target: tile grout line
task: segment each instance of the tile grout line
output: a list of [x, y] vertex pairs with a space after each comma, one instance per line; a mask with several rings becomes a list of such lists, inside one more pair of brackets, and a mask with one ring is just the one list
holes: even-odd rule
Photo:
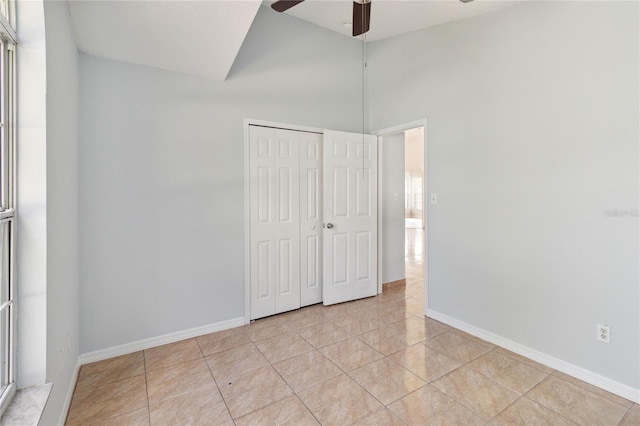
[[[313, 349], [311, 352], [316, 352], [335, 366], [349, 379], [378, 402], [381, 404], [382, 408], [388, 408], [385, 404], [373, 395], [352, 377], [348, 374], [350, 373], [337, 365], [330, 359], [323, 354], [316, 348], [308, 342], [300, 335], [296, 329], [293, 329], [293, 332], [310, 345]], [[291, 386], [274, 365], [256, 345], [256, 349], [258, 349], [276, 372], [287, 385], [293, 393], [293, 394], [305, 407], [318, 422], [322, 424], [313, 412], [304, 402], [299, 395]], [[321, 385], [326, 382], [337, 377], [330, 378], [300, 391], [300, 393]], [[385, 358], [383, 353], [383, 358], [376, 360], [374, 360], [351, 371], [353, 371], [371, 364], [374, 362]], [[296, 355], [279, 361], [280, 362], [288, 360], [310, 352], [306, 352], [305, 353]], [[355, 335], [353, 335], [347, 331], [351, 338], [354, 338], [368, 346], [365, 342], [363, 342]], [[354, 420], [356, 421], [362, 419], [374, 412], [369, 412], [364, 415]], [[380, 353], [374, 348], [370, 348], [377, 353]], [[344, 330], [343, 328], [333, 323], [338, 327]], [[328, 319], [326, 320], [330, 321], [332, 320]], [[254, 412], [260, 409], [252, 411]]]
[[[96, 388], [104, 388], [108, 386], [111, 386], [118, 382], [130, 380], [136, 378], [140, 376], [145, 375], [145, 394], [146, 392], [146, 372], [141, 374], [140, 374], [116, 380], [112, 380], [106, 383], [100, 384], [92, 384], [81, 390], [80, 393], [85, 392], [89, 393]], [[128, 414], [135, 411], [143, 409], [145, 407], [134, 408], [113, 414], [104, 418], [98, 419], [94, 421], [90, 419], [88, 424], [95, 424], [98, 422], [109, 420], [124, 415]], [[77, 391], [78, 383], [81, 381], [78, 379], [74, 386], [74, 391], [72, 395], [72, 403], [77, 395]], [[65, 426], [69, 421], [69, 417], [72, 411], [70, 407], [65, 420]], [[108, 401], [114, 398], [114, 397], [106, 399]], [[144, 360], [144, 353], [143, 355], [143, 362]], [[148, 397], [147, 399], [147, 406], [148, 404]], [[126, 356], [131, 354], [127, 354]]]
[[145, 390], [147, 401], [147, 410], [149, 425], [151, 425], [151, 413], [149, 397], [149, 389], [147, 375], [146, 357], [144, 351], [144, 349], [142, 352], [145, 381]]
[[[295, 390], [291, 386], [275, 367], [273, 364], [256, 345], [252, 340], [251, 344], [252, 343], [255, 348], [265, 359], [269, 364], [269, 365], [278, 375], [286, 385], [291, 390], [292, 394], [285, 396], [282, 398], [274, 401], [264, 407], [260, 407], [254, 410], [244, 414], [237, 419], [247, 416], [255, 412], [282, 401], [287, 398], [294, 396], [300, 401], [314, 418], [320, 423], [317, 419], [313, 413], [299, 397]], [[232, 420], [235, 422], [236, 418], [232, 416]], [[305, 340], [300, 335], [299, 337]], [[277, 337], [276, 335], [271, 337]]]
[[523, 398], [524, 398], [524, 394], [522, 394], [512, 402], [506, 406], [506, 407], [495, 414], [491, 419], [487, 420], [487, 424], [488, 424], [494, 420], [504, 412], [514, 405]]
[[[312, 416], [318, 423], [318, 424], [323, 425], [320, 421], [309, 407], [305, 403], [298, 394], [275, 367], [268, 358], [267, 360], [271, 366], [281, 378], [285, 382], [292, 392], [295, 397], [308, 411]], [[301, 391], [302, 392], [315, 386], [315, 385]], [[304, 340], [300, 335], [300, 337]], [[309, 345], [312, 346], [314, 345]], [[316, 350], [318, 349], [313, 349]]]
[[200, 344], [196, 338], [196, 342], [203, 356], [204, 361], [207, 366], [207, 368], [214, 382], [227, 411], [229, 413], [229, 417], [231, 418], [233, 423], [235, 424], [235, 420], [231, 414], [231, 412], [228, 406], [227, 402], [213, 373], [205, 355]]
[[[435, 382], [452, 375], [464, 367], [467, 366], [475, 360], [491, 352], [493, 349], [469, 360], [465, 362], [456, 368], [446, 373], [430, 382], [428, 383], [436, 390], [449, 398], [467, 409], [477, 417], [482, 419], [487, 424], [503, 411], [524, 395], [522, 394], [511, 404], [510, 404], [490, 419], [488, 420], [484, 420], [484, 416], [477, 412], [471, 407], [464, 402], [446, 393], [434, 385], [432, 384]], [[492, 382], [498, 385], [500, 385], [492, 379], [488, 377], [483, 373], [477, 371], [469, 366], [469, 368], [481, 375]], [[509, 389], [505, 387], [505, 389], [511, 390]]]
[[617, 424], [618, 425], [620, 425], [624, 420], [630, 413], [633, 409], [636, 404], [635, 403], [631, 405], [631, 406], [625, 413]]
[[[353, 377], [346, 371], [338, 367], [340, 370], [358, 386], [382, 405], [382, 409], [389, 409], [387, 406], [399, 400], [425, 386], [423, 385], [411, 392], [387, 404], [378, 399]], [[357, 339], [372, 349], [377, 353], [383, 355], [383, 357], [372, 361], [358, 367], [354, 369], [350, 370], [352, 372], [357, 370], [368, 366], [374, 363], [388, 358], [392, 363], [396, 363], [389, 357], [394, 354], [385, 355], [381, 353], [363, 341], [354, 336], [353, 338]], [[370, 412], [354, 420], [361, 420], [379, 410], [374, 411]], [[403, 366], [399, 365], [400, 367], [404, 368], [416, 377], [421, 378]], [[426, 385], [426, 381], [423, 380]], [[397, 351], [393, 353], [400, 352]]]
[[[576, 423], [576, 421], [570, 419], [563, 414], [559, 412], [555, 409], [542, 403], [527, 396], [530, 393], [535, 389], [552, 378], [559, 380], [565, 383], [576, 387], [591, 394], [593, 396], [612, 402], [612, 401], [595, 393], [588, 390], [563, 379], [554, 375], [553, 373], [549, 373], [544, 379], [539, 382], [533, 387], [526, 392], [523, 396], [528, 400], [538, 405], [539, 405], [565, 419], [573, 423]], [[618, 423], [619, 424], [623, 420], [626, 415], [627, 411], [622, 417]], [[633, 403], [631, 407], [633, 409]]]
[[540, 382], [526, 393], [522, 395], [522, 399], [523, 398], [546, 409], [554, 413], [567, 421], [575, 424], [576, 422], [568, 418], [564, 415], [563, 414], [558, 412], [552, 408], [544, 405], [526, 396], [532, 389], [536, 387], [543, 382], [546, 378], [544, 380]]

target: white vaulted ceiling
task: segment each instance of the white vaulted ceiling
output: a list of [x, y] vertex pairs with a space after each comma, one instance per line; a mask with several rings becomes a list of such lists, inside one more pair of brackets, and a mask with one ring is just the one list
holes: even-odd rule
[[[278, 13], [268, 8], [272, 1], [248, 0], [69, 0], [71, 16], [78, 48], [81, 52], [101, 57], [195, 75], [221, 81], [225, 79], [248, 32], [261, 4], [271, 13]], [[366, 41], [375, 41], [440, 24], [489, 12], [514, 4], [523, 0], [476, 0], [466, 4], [456, 0], [372, 0], [371, 29], [366, 35]], [[284, 13], [350, 37], [351, 27], [344, 24], [352, 20], [352, 0], [307, 0]]]
[[71, 0], [69, 4], [77, 45], [81, 52], [106, 58], [201, 76], [216, 80], [224, 80], [230, 69], [259, 8], [261, 1], [185, 1], [181, 0], [165, 1], [150, 0], [144, 1], [117, 1]]

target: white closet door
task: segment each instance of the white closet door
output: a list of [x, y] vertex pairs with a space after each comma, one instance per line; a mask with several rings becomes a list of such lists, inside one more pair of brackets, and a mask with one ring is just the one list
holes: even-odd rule
[[306, 306], [322, 302], [322, 183], [322, 135], [314, 133], [300, 132], [300, 203], [301, 225], [300, 233], [301, 241], [300, 253], [301, 267], [301, 306]]
[[323, 245], [324, 249], [323, 260], [324, 269], [323, 302], [326, 305], [377, 295], [377, 141], [376, 136], [332, 131], [324, 131], [324, 216]]
[[300, 304], [300, 240], [299, 181], [299, 133], [291, 131], [250, 126], [250, 175], [251, 265], [250, 278], [251, 300], [251, 320], [299, 308]]

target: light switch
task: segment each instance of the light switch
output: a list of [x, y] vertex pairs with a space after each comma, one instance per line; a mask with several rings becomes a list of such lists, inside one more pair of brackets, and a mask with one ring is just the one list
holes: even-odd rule
[[431, 193], [430, 202], [430, 203], [434, 205], [437, 204], [437, 193]]
[[399, 198], [399, 196], [398, 192], [395, 192], [394, 195], [394, 200], [396, 200], [396, 202]]

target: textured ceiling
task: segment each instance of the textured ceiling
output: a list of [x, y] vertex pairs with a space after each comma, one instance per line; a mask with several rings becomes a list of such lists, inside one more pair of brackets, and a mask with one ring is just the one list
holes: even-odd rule
[[262, 2], [249, 0], [237, 1], [115, 1], [71, 0], [69, 4], [77, 44], [80, 51], [87, 54], [201, 76], [216, 80], [224, 80], [230, 69]]

